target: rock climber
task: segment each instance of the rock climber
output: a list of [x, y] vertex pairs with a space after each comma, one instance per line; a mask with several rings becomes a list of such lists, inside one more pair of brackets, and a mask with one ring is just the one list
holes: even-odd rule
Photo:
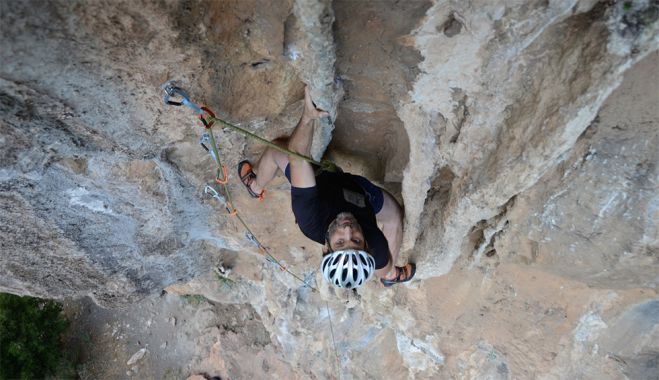
[[[305, 236], [323, 245], [323, 259], [321, 263], [321, 270], [325, 279], [335, 286], [353, 289], [365, 283], [374, 273], [386, 287], [409, 281], [415, 276], [416, 264], [409, 263], [401, 267], [395, 265], [401, 245], [403, 216], [401, 208], [393, 196], [363, 177], [346, 173], [321, 171], [317, 174], [315, 166], [303, 159], [268, 147], [260, 157], [255, 167], [247, 160], [241, 161], [238, 166], [239, 177], [252, 197], [263, 199], [265, 188], [280, 169], [291, 184], [291, 203], [297, 224]], [[309, 157], [313, 136], [313, 120], [329, 116], [327, 112], [317, 108], [312, 100], [307, 86], [305, 90], [303, 114], [288, 141], [287, 149]]]

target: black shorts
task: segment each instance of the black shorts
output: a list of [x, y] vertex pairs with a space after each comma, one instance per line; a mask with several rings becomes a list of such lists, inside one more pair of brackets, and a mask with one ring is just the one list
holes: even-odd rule
[[[353, 178], [364, 191], [369, 202], [375, 214], [379, 213], [383, 207], [384, 201], [383, 189], [374, 184], [364, 177], [355, 175], [352, 174]], [[290, 169], [290, 164], [287, 164], [286, 168], [284, 173], [289, 182], [291, 182]]]

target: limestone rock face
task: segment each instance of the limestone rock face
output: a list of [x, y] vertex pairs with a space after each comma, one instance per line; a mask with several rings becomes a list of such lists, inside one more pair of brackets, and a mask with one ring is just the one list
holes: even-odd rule
[[[655, 5], [635, 6], [626, 10], [622, 3], [614, 6], [590, 1], [537, 3], [538, 7], [519, 4], [496, 5], [481, 3], [456, 4], [451, 8], [440, 2], [429, 10], [424, 23], [414, 32], [416, 45], [425, 59], [421, 65], [423, 72], [417, 79], [409, 101], [402, 101], [399, 112], [415, 149], [411, 153], [403, 184], [403, 195], [406, 207], [407, 247], [415, 246], [416, 258], [428, 262], [419, 274], [432, 276], [449, 271], [457, 257], [475, 248], [462, 239], [486, 225], [497, 230], [495, 219], [500, 219], [515, 196], [529, 188], [558, 163], [563, 161], [577, 139], [594, 119], [598, 110], [611, 91], [620, 84], [622, 72], [657, 47], [656, 22], [652, 21], [644, 30], [635, 30], [629, 25], [630, 13], [656, 21]], [[440, 236], [422, 233], [440, 225]], [[462, 31], [455, 35], [451, 28]]]
[[[0, 1], [0, 132], [0, 291], [61, 299], [88, 297], [107, 309], [130, 306], [176, 314], [176, 295], [204, 295], [203, 313], [186, 306], [183, 315], [196, 318], [178, 349], [192, 350], [179, 368], [220, 371], [222, 377], [377, 378], [651, 378], [657, 371], [658, 192], [657, 185], [659, 5], [654, 1], [409, 1], [285, 0], [158, 2]], [[398, 198], [405, 206], [405, 235], [401, 259], [418, 263], [417, 281], [385, 290], [374, 280], [354, 293], [328, 287], [319, 276], [320, 247], [300, 234], [290, 209], [289, 183], [280, 176], [270, 184], [265, 203], [250, 199], [234, 173], [237, 162], [245, 158], [256, 160], [263, 146], [220, 126], [212, 128], [230, 179], [231, 204], [258, 239], [310, 288], [263, 257], [225, 206], [203, 192], [217, 175], [212, 158], [197, 144], [204, 131], [189, 108], [164, 105], [160, 86], [170, 80], [188, 91], [193, 102], [207, 105], [220, 117], [270, 140], [290, 135], [301, 113], [304, 81], [310, 85], [315, 103], [332, 115], [317, 124], [312, 153], [318, 159], [325, 153], [348, 171], [368, 176]], [[167, 371], [157, 367], [159, 349], [151, 347], [130, 376], [160, 379]], [[87, 377], [107, 378], [107, 366], [88, 367]], [[239, 330], [222, 319], [239, 316]], [[129, 318], [107, 310], [102, 318]], [[164, 290], [171, 294], [162, 302], [156, 297]], [[259, 358], [240, 367], [251, 354]]]
[[[103, 12], [84, 2], [47, 3], [36, 1], [3, 3], [2, 101], [3, 155], [2, 166], [3, 200], [3, 270], [3, 288], [14, 292], [49, 297], [92, 295], [105, 306], [134, 300], [176, 282], [188, 280], [208, 269], [212, 250], [240, 247], [230, 234], [222, 233], [226, 219], [214, 217], [214, 210], [202, 200], [203, 183], [213, 171], [209, 158], [196, 144], [201, 129], [187, 109], [174, 109], [163, 104], [160, 84], [173, 79], [188, 90], [194, 102], [205, 103], [232, 122], [253, 126], [252, 130], [270, 139], [289, 134], [299, 116], [302, 85], [298, 76], [320, 68], [310, 65], [294, 68], [283, 55], [284, 23], [292, 11], [292, 4], [279, 1], [277, 9], [261, 7], [258, 2], [181, 2], [160, 6], [130, 2], [97, 4]], [[239, 135], [219, 135], [221, 150], [230, 160], [224, 163], [233, 169], [243, 154], [245, 139]], [[330, 129], [322, 130], [315, 144], [319, 153], [326, 147]], [[333, 79], [332, 60], [326, 59], [324, 79]], [[334, 93], [322, 86], [329, 110]], [[316, 57], [307, 45], [300, 47], [300, 54]], [[322, 21], [331, 26], [331, 19]]]

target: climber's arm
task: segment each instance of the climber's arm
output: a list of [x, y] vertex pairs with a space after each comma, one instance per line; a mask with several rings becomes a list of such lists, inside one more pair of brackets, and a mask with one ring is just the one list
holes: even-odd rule
[[382, 231], [387, 241], [392, 260], [391, 264], [395, 265], [401, 247], [403, 232], [403, 212], [399, 204], [390, 194], [383, 190], [384, 202], [382, 209], [376, 215], [377, 221], [382, 224]]
[[[311, 99], [308, 86], [305, 86], [305, 102], [303, 114], [289, 140], [288, 149], [306, 156], [310, 156], [313, 134], [313, 120], [329, 116], [327, 112], [317, 109]], [[316, 185], [314, 171], [312, 166], [309, 162], [289, 154], [291, 181], [292, 186], [300, 188], [308, 188]]]

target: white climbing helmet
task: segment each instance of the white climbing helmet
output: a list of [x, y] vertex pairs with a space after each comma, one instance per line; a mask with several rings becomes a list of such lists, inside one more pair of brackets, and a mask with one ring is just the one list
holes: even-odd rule
[[375, 260], [369, 253], [359, 250], [347, 249], [349, 250], [341, 250], [325, 255], [321, 263], [321, 268], [324, 278], [330, 283], [338, 287], [350, 289], [356, 288], [364, 284], [375, 273]]

